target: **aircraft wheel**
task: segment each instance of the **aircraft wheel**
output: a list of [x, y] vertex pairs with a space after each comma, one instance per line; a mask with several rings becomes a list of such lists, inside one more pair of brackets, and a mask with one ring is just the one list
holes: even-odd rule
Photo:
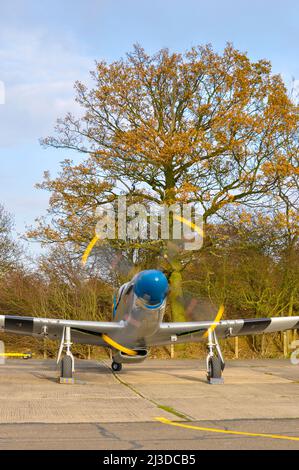
[[118, 372], [122, 370], [122, 365], [123, 364], [119, 363], [113, 361], [111, 367], [114, 372]]
[[72, 360], [71, 356], [67, 355], [66, 355], [62, 358], [61, 363], [61, 377], [64, 378], [71, 378], [73, 377], [72, 366]]
[[208, 367], [208, 372], [207, 376], [208, 380], [213, 379], [220, 379], [222, 375], [222, 366], [220, 358], [215, 356], [213, 356], [209, 358]]

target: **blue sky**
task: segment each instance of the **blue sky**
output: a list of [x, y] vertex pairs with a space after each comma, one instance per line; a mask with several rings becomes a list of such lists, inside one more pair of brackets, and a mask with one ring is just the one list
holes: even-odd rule
[[198, 0], [45, 0], [2, 0], [0, 16], [0, 79], [5, 85], [5, 104], [0, 104], [0, 201], [15, 216], [16, 234], [24, 233], [26, 225], [31, 225], [35, 217], [45, 214], [48, 202], [48, 194], [34, 188], [34, 184], [42, 180], [43, 170], [49, 170], [54, 176], [59, 168], [59, 163], [67, 156], [65, 152], [51, 149], [45, 150], [39, 146], [38, 139], [51, 134], [56, 118], [64, 115], [67, 111], [78, 112], [74, 99], [73, 82], [78, 79], [89, 84], [89, 72], [93, 67], [95, 60], [105, 59], [109, 61], [119, 58], [132, 48], [133, 43], [138, 42], [150, 52], [154, 52], [162, 47], [183, 51], [196, 44], [211, 43], [217, 51], [223, 49], [227, 41], [233, 42], [234, 46], [248, 53], [253, 60], [264, 58], [271, 60], [274, 73], [281, 73], [287, 84], [291, 84], [292, 78], [299, 80], [298, 42], [299, 24], [299, 0], [212, 0], [208, 1]]

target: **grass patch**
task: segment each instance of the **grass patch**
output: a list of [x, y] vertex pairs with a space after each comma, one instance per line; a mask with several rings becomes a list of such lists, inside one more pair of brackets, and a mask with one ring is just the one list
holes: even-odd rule
[[162, 410], [174, 415], [177, 417], [178, 417], [185, 420], [186, 421], [190, 422], [192, 420], [185, 415], [179, 412], [173, 408], [168, 406], [160, 405], [157, 404], [157, 407]]

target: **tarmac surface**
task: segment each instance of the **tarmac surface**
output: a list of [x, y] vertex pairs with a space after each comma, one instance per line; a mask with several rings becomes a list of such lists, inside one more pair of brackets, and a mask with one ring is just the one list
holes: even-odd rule
[[0, 450], [7, 449], [165, 449], [299, 449], [299, 366], [294, 366], [287, 360], [228, 361], [224, 373], [225, 384], [221, 385], [210, 385], [205, 381], [205, 361], [189, 360], [149, 360], [139, 365], [124, 365], [123, 371], [115, 374], [111, 372], [108, 361], [76, 361], [76, 381], [74, 385], [58, 384], [57, 379], [59, 374], [55, 362], [31, 360], [7, 360], [5, 365], [0, 365]]

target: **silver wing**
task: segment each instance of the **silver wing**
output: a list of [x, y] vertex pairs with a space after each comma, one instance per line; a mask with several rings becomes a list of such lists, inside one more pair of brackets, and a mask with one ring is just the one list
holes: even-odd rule
[[296, 329], [299, 329], [299, 316], [293, 316], [289, 317], [282, 317], [260, 318], [249, 319], [227, 320], [221, 321], [217, 323], [207, 321], [195, 322], [161, 323], [159, 331], [154, 336], [150, 344], [153, 345], [167, 344], [171, 342], [171, 337], [177, 337], [177, 343], [197, 342], [202, 341], [207, 334], [208, 329], [213, 327], [216, 333], [218, 338], [222, 338], [246, 335], [251, 335]]
[[[170, 344], [175, 336], [178, 343], [198, 342], [204, 340], [208, 330], [213, 327], [218, 337], [221, 338], [264, 333], [269, 333], [299, 328], [299, 316], [286, 317], [259, 318], [251, 319], [226, 320], [216, 323], [207, 321], [197, 322], [162, 323], [154, 334], [140, 339], [148, 346], [155, 345]], [[107, 344], [102, 338], [102, 334], [107, 334], [113, 338], [122, 340], [126, 343], [126, 337], [129, 331], [126, 331], [126, 322], [110, 322], [82, 321], [59, 319], [52, 319], [32, 317], [0, 315], [0, 330], [13, 333], [38, 337], [46, 336], [52, 339], [60, 340], [65, 326], [71, 327], [72, 335], [72, 342], [83, 344], [88, 344], [102, 346], [107, 346]]]
[[14, 316], [4, 315], [0, 315], [0, 331], [38, 337], [43, 337], [45, 336], [55, 340], [60, 340], [65, 326], [71, 327], [72, 335], [72, 342], [84, 344], [93, 344], [101, 346], [107, 346], [100, 336], [103, 334], [117, 334], [123, 331], [124, 327], [123, 322], [108, 322], [86, 321], [82, 321], [59, 319], [53, 319], [33, 317]]

